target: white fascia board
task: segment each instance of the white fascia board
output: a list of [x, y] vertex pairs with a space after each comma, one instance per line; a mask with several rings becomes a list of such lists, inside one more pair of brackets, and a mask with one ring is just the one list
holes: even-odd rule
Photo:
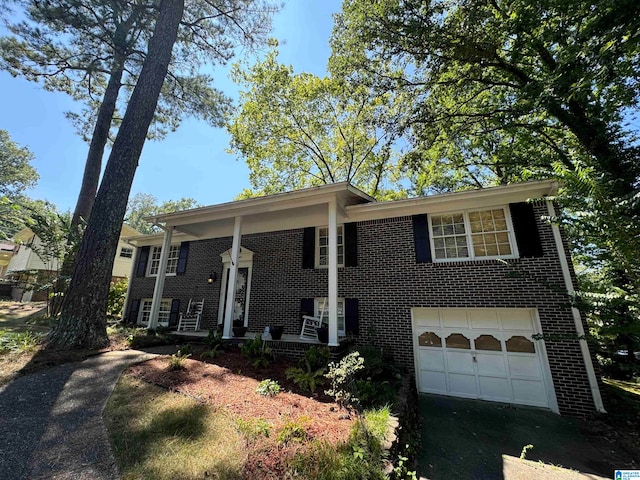
[[443, 213], [475, 208], [494, 206], [524, 201], [530, 198], [539, 198], [557, 194], [558, 182], [549, 180], [501, 186], [422, 197], [369, 204], [347, 206], [346, 211], [349, 221], [362, 221], [396, 217], [428, 213]]
[[147, 221], [175, 226], [213, 221], [241, 216], [253, 215], [322, 204], [339, 197], [340, 203], [345, 203], [349, 201], [358, 202], [372, 202], [376, 200], [346, 182], [332, 184], [319, 186], [295, 191], [248, 199], [155, 216], [146, 218]]

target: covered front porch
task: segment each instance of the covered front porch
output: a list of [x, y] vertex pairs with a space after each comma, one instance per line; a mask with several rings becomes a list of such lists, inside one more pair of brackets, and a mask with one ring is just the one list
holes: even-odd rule
[[[247, 338], [263, 332], [265, 325], [286, 325], [283, 337], [279, 341], [264, 339], [275, 343], [296, 345], [321, 344], [316, 339], [300, 338], [300, 329], [297, 324], [302, 314], [317, 315], [321, 311], [328, 330], [328, 347], [340, 347], [352, 324], [349, 319], [357, 318], [357, 299], [339, 297], [338, 270], [349, 265], [344, 258], [356, 258], [356, 251], [349, 251], [345, 238], [356, 235], [354, 225], [347, 224], [346, 206], [372, 201], [370, 197], [347, 184], [333, 184], [299, 191], [162, 215], [148, 220], [164, 229], [162, 236], [139, 238], [139, 245], [158, 245], [162, 239], [162, 247], [152, 247], [152, 253], [157, 256], [152, 298], [147, 298], [148, 326], [153, 329], [161, 322], [172, 324], [177, 315], [184, 313], [185, 295], [180, 293], [182, 305], [174, 308], [179, 278], [168, 280], [169, 288], [165, 289], [167, 265], [172, 261], [178, 264], [178, 272], [193, 272], [198, 263], [215, 265], [198, 274], [198, 283], [208, 276], [208, 285], [194, 285], [191, 300], [203, 300], [209, 313], [202, 332], [178, 332], [182, 336], [206, 336], [210, 328], [219, 324], [224, 340], [234, 340], [232, 329], [241, 325], [250, 329]], [[307, 233], [311, 233], [315, 250], [308, 251]], [[280, 263], [267, 257], [282, 257]], [[191, 243], [191, 250], [183, 248], [185, 243]], [[217, 322], [210, 317], [217, 311]], [[180, 292], [188, 291], [189, 287], [182, 286]], [[197, 254], [193, 252], [195, 244], [199, 250]], [[295, 265], [287, 269], [282, 265]]]

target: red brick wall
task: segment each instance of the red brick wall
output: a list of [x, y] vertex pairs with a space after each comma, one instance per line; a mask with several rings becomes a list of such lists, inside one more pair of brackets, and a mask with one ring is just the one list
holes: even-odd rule
[[[389, 349], [397, 361], [413, 372], [411, 307], [512, 307], [537, 308], [544, 335], [575, 333], [575, 327], [564, 284], [551, 227], [540, 220], [538, 224], [544, 253], [543, 257], [510, 260], [507, 265], [494, 260], [444, 263], [416, 263], [411, 216], [358, 223], [358, 267], [339, 268], [338, 296], [359, 299], [359, 343], [371, 343]], [[242, 246], [254, 252], [249, 311], [249, 327], [251, 331], [262, 332], [267, 325], [280, 324], [285, 326], [284, 333], [297, 334], [300, 330], [300, 299], [327, 296], [327, 269], [302, 269], [302, 229], [242, 236]], [[231, 247], [231, 238], [191, 242], [186, 275], [166, 278], [164, 297], [180, 298], [183, 311], [190, 297], [205, 298], [203, 328], [216, 325], [222, 273], [220, 254]], [[595, 411], [578, 341], [546, 341], [552, 375], [561, 414], [582, 415]], [[155, 278], [133, 278], [130, 299], [152, 297]], [[548, 214], [545, 204], [535, 206], [536, 217]], [[212, 285], [206, 284], [210, 272], [217, 272], [218, 280]]]

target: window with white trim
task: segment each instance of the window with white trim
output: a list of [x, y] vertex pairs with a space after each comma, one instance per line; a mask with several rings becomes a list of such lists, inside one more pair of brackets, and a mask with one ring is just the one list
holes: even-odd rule
[[120, 255], [118, 256], [125, 258], [132, 258], [133, 256], [133, 248], [127, 247], [122, 247], [120, 251]]
[[437, 215], [429, 215], [429, 221], [431, 233], [431, 243], [434, 261], [443, 261], [455, 259], [470, 259], [511, 258], [515, 257], [511, 223], [506, 208], [501, 207], [483, 210], [458, 212], [449, 214]]
[[[328, 267], [329, 253], [329, 228], [325, 226], [323, 227], [317, 227], [316, 232], [316, 253], [315, 257], [316, 261], [316, 268], [324, 268]], [[337, 259], [338, 267], [344, 267], [344, 232], [343, 225], [337, 225]]]
[[[176, 274], [180, 251], [180, 245], [171, 245], [168, 256], [166, 275], [174, 275]], [[157, 276], [159, 268], [162, 246], [153, 246], [150, 255], [148, 276]]]
[[[328, 300], [322, 297], [314, 298], [314, 316], [319, 318], [324, 308], [323, 320], [328, 323], [329, 311], [329, 304]], [[337, 305], [338, 309], [337, 316], [338, 336], [345, 336], [345, 305], [344, 298], [338, 298], [338, 303]]]
[[[150, 317], [152, 300], [151, 298], [141, 300], [140, 308], [138, 316], [138, 325], [148, 326]], [[164, 326], [168, 326], [171, 308], [172, 299], [167, 298], [163, 298], [160, 304], [160, 308], [158, 316], [158, 324]]]

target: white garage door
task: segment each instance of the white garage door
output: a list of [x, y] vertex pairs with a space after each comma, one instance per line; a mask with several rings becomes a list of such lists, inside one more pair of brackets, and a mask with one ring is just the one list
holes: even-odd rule
[[449, 309], [415, 308], [412, 310], [417, 383], [419, 392], [431, 393], [551, 408], [557, 410], [553, 388], [547, 364], [544, 360], [542, 342], [532, 339], [535, 329], [535, 309]]

